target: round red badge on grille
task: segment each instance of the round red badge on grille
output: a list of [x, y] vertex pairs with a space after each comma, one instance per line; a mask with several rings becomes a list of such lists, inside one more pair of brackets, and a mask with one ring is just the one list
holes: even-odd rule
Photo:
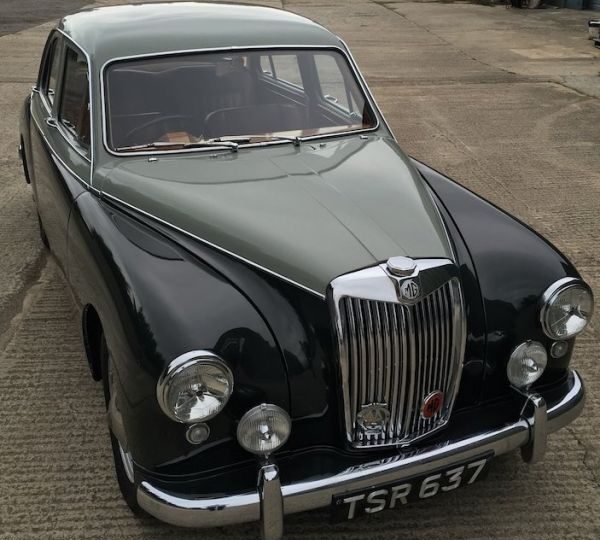
[[429, 419], [435, 416], [442, 409], [444, 400], [444, 393], [438, 390], [433, 392], [426, 397], [423, 402], [421, 410], [421, 414], [424, 419]]

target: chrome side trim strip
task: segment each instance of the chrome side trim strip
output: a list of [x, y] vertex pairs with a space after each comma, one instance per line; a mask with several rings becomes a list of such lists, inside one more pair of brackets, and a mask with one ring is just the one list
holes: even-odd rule
[[314, 290], [285, 276], [267, 268], [246, 258], [185, 230], [148, 212], [134, 206], [106, 192], [101, 192], [101, 198], [112, 201], [133, 211], [141, 214], [150, 219], [184, 235], [200, 242], [210, 247], [228, 255], [253, 267], [263, 271], [286, 282], [302, 289], [316, 296], [321, 299], [325, 299], [325, 294]]
[[[451, 441], [408, 455], [402, 454], [355, 466], [333, 476], [281, 486], [285, 515], [330, 506], [333, 496], [355, 491], [371, 489], [375, 486], [393, 483], [437, 469], [446, 468], [489, 453], [497, 456], [527, 445], [533, 440], [535, 416], [523, 417], [503, 427], [474, 434], [463, 439]], [[211, 527], [260, 520], [260, 497], [258, 491], [214, 498], [196, 498], [164, 492], [144, 481], [138, 487], [137, 498], [141, 507], [156, 518], [171, 524], [189, 527]], [[574, 371], [569, 374], [573, 382], [573, 387], [562, 399], [547, 410], [546, 432], [552, 433], [568, 424], [580, 414], [583, 408], [585, 391], [580, 376]]]
[[[107, 106], [105, 92], [105, 70], [110, 64], [121, 61], [148, 58], [217, 52], [249, 51], [258, 50], [335, 50], [344, 56], [350, 69], [373, 111], [375, 113], [376, 125], [371, 128], [352, 130], [336, 133], [302, 137], [298, 140], [305, 141], [331, 138], [378, 131], [380, 124], [380, 118], [387, 125], [354, 61], [345, 48], [332, 45], [275, 45], [247, 46], [240, 46], [209, 48], [192, 49], [162, 52], [116, 57], [105, 62], [100, 69], [100, 83], [102, 123], [102, 140], [105, 151], [112, 155], [120, 157], [161, 154], [173, 154], [207, 152], [214, 152], [221, 149], [213, 147], [189, 149], [144, 151], [145, 152], [118, 152], [111, 149], [108, 144], [107, 137], [107, 117], [106, 110]], [[286, 141], [272, 141], [258, 143], [239, 145], [245, 148], [268, 146], [279, 144], [286, 144]]]

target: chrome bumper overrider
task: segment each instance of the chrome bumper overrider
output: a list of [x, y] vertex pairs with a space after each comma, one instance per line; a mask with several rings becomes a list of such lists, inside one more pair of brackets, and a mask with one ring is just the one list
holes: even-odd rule
[[263, 537], [267, 540], [281, 539], [283, 528], [283, 515], [329, 506], [334, 495], [370, 488], [375, 485], [398, 481], [473, 458], [486, 453], [499, 455], [521, 447], [524, 461], [533, 462], [542, 459], [545, 449], [547, 434], [556, 431], [573, 421], [581, 412], [584, 402], [584, 388], [580, 376], [574, 370], [571, 374], [573, 383], [570, 391], [557, 403], [547, 409], [545, 401], [539, 394], [528, 395], [521, 418], [514, 423], [492, 431], [475, 434], [463, 439], [450, 441], [442, 446], [431, 447], [415, 454], [365, 464], [326, 478], [285, 485], [281, 485], [276, 464], [263, 465], [258, 474], [258, 487], [256, 491], [219, 498], [203, 499], [188, 498], [162, 491], [144, 481], [139, 485], [137, 496], [140, 506], [150, 514], [165, 522], [186, 527], [212, 527], [260, 520]]

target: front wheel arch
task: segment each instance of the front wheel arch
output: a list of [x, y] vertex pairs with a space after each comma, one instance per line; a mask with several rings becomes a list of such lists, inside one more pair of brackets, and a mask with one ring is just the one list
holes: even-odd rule
[[93, 380], [98, 381], [102, 380], [101, 351], [101, 344], [103, 333], [103, 327], [99, 316], [95, 308], [90, 303], [84, 307], [82, 317], [82, 328], [83, 338], [86, 356]]

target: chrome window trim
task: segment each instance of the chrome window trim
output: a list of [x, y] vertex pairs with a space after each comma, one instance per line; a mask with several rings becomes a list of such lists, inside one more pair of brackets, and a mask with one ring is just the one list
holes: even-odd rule
[[85, 56], [87, 64], [88, 80], [89, 105], [90, 125], [90, 154], [89, 158], [90, 168], [88, 186], [93, 187], [93, 174], [95, 158], [95, 154], [94, 150], [95, 144], [95, 132], [93, 96], [92, 73], [92, 67], [91, 58], [87, 51], [75, 40], [61, 29], [57, 28], [60, 33]]
[[[102, 139], [104, 149], [110, 154], [117, 157], [164, 154], [176, 154], [220, 151], [220, 147], [213, 147], [170, 150], [151, 150], [140, 152], [117, 152], [109, 147], [107, 139], [107, 108], [105, 88], [105, 71], [110, 64], [127, 60], [134, 60], [144, 58], [159, 58], [169, 56], [177, 56], [189, 54], [197, 54], [217, 52], [276, 50], [335, 50], [344, 56], [354, 77], [375, 115], [376, 125], [370, 128], [351, 130], [337, 133], [309, 136], [299, 138], [300, 141], [307, 141], [319, 139], [327, 139], [335, 137], [342, 137], [356, 134], [376, 132], [379, 128], [383, 117], [353, 59], [343, 47], [332, 45], [286, 45], [270, 44], [272, 45], [248, 46], [239, 46], [191, 49], [149, 53], [118, 57], [107, 60], [100, 69], [100, 83], [102, 122]], [[271, 141], [240, 145], [240, 147], [246, 148], [270, 146], [278, 144], [285, 144], [289, 141]]]
[[86, 155], [81, 149], [77, 147], [71, 135], [65, 127], [61, 122], [57, 120], [57, 130], [61, 135], [66, 142], [70, 145], [77, 154], [85, 160], [91, 165], [91, 160], [90, 156]]
[[[47, 85], [47, 81], [42, 80], [42, 72], [38, 76], [38, 83], [42, 83], [36, 88], [40, 97], [42, 103], [47, 111], [49, 116], [53, 115], [52, 114], [53, 106], [53, 102], [49, 101], [47, 93], [47, 88], [43, 88]], [[53, 29], [48, 40], [56, 42], [59, 38], [58, 34], [59, 30], [57, 29]], [[43, 61], [45, 61], [47, 57], [43, 56]], [[55, 98], [57, 95], [56, 90], [58, 90], [58, 87], [55, 91]], [[62, 66], [62, 58], [60, 58], [60, 63]], [[44, 71], [40, 68], [40, 72]], [[54, 44], [51, 46], [55, 46]], [[53, 53], [57, 51], [53, 51]]]
[[253, 267], [263, 271], [286, 282], [314, 295], [323, 300], [325, 299], [325, 294], [314, 290], [309, 287], [265, 267], [244, 257], [181, 228], [152, 214], [130, 204], [106, 192], [101, 192], [101, 197], [108, 200], [124, 206], [129, 209], [139, 213], [152, 220], [184, 235], [232, 257]]

